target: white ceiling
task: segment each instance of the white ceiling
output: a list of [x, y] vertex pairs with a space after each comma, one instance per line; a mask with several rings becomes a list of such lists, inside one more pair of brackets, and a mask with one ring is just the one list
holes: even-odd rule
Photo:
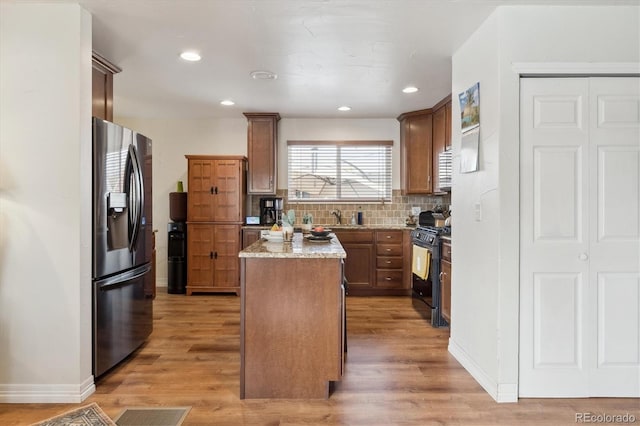
[[[491, 13], [498, 6], [504, 4], [559, 4], [584, 5], [638, 4], [637, 0], [530, 1], [506, 0], [78, 0], [93, 16], [93, 48], [124, 70], [114, 78], [114, 108], [116, 115], [144, 117], [242, 117], [241, 112], [278, 112], [284, 117], [300, 117], [391, 118], [407, 111], [428, 108], [451, 92], [451, 56]], [[187, 49], [199, 51], [203, 58], [199, 63], [189, 63], [179, 59], [179, 53]], [[277, 80], [254, 80], [249, 76], [253, 70], [270, 70], [278, 75]], [[415, 85], [420, 89], [416, 94], [404, 94], [400, 90], [407, 85]], [[236, 104], [230, 107], [219, 105], [222, 99], [232, 99]], [[349, 105], [353, 109], [347, 113], [337, 111], [339, 105]]]

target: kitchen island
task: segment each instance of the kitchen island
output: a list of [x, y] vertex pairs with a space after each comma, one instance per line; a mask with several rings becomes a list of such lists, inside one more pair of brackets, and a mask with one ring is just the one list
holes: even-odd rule
[[343, 372], [345, 332], [345, 298], [343, 280], [343, 260], [347, 255], [335, 235], [329, 242], [310, 242], [299, 233], [295, 233], [292, 242], [268, 242], [261, 239], [240, 252], [241, 266], [241, 343], [240, 398], [300, 398], [309, 399], [328, 398], [330, 382], [340, 380]]

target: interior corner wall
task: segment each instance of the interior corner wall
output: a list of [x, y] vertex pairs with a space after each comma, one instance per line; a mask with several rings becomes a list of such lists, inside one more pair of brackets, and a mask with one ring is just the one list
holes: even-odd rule
[[[498, 286], [499, 249], [497, 236], [500, 232], [498, 177], [499, 172], [498, 153], [500, 119], [499, 110], [499, 32], [497, 15], [491, 15], [452, 57], [452, 146], [454, 158], [453, 167], [454, 172], [452, 190], [452, 257], [454, 268], [452, 272], [452, 321], [450, 335], [449, 350], [486, 390], [495, 398], [497, 394], [498, 374], [497, 350]], [[460, 173], [461, 133], [460, 128], [460, 109], [458, 95], [479, 82], [480, 119], [479, 167], [476, 173]]]
[[[450, 350], [497, 401], [517, 401], [518, 371], [519, 317], [519, 76], [513, 65], [520, 63], [551, 64], [640, 64], [640, 6], [504, 6], [498, 8], [454, 55], [452, 62], [452, 92], [454, 97], [476, 81], [480, 81], [480, 172], [462, 175], [455, 164], [452, 198], [455, 226], [452, 241], [455, 265], [465, 265], [456, 268], [452, 275], [452, 316], [455, 320], [451, 331]], [[459, 105], [454, 102], [452, 138], [455, 156], [460, 153]], [[475, 205], [481, 203], [482, 216], [479, 222], [475, 217]], [[479, 231], [486, 232], [489, 247], [478, 239]], [[480, 287], [487, 295], [478, 301], [476, 287]], [[477, 334], [490, 340], [478, 339]], [[488, 216], [494, 219], [487, 223]]]
[[0, 177], [0, 348], [0, 402], [80, 402], [95, 390], [91, 369], [91, 243], [90, 190], [91, 162], [82, 161], [90, 157], [91, 124], [91, 16], [76, 4], [0, 3]]

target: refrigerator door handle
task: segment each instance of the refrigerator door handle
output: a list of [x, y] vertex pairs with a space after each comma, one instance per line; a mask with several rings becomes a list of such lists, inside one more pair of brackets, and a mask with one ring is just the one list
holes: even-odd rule
[[120, 274], [101, 280], [97, 282], [98, 286], [101, 291], [106, 291], [120, 287], [127, 284], [130, 281], [138, 278], [143, 276], [149, 272], [152, 268], [150, 264], [147, 264], [142, 266], [126, 272], [127, 273]]
[[128, 155], [131, 168], [131, 171], [129, 175], [130, 183], [132, 179], [134, 184], [129, 184], [129, 194], [131, 206], [130, 215], [130, 220], [133, 225], [131, 229], [129, 247], [130, 251], [133, 251], [135, 246], [138, 235], [140, 231], [142, 216], [142, 212], [144, 204], [144, 190], [140, 166], [137, 155], [136, 150], [134, 145], [130, 145]]

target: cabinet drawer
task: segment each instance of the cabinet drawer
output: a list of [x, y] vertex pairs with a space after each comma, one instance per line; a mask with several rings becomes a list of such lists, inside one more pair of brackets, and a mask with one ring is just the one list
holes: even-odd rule
[[390, 244], [394, 243], [397, 244], [401, 244], [403, 240], [403, 235], [402, 231], [398, 230], [399, 231], [376, 231], [376, 240], [378, 244]]
[[403, 269], [403, 259], [400, 257], [395, 257], [377, 256], [376, 267], [379, 269]]
[[365, 231], [367, 230], [357, 231], [334, 230], [334, 232], [338, 238], [341, 243], [373, 243], [373, 231]]
[[381, 288], [402, 288], [403, 284], [403, 271], [393, 270], [376, 270], [376, 287]]
[[402, 256], [403, 252], [402, 245], [396, 244], [382, 244], [378, 243], [380, 244], [376, 244], [376, 254], [379, 256]]
[[451, 244], [449, 243], [443, 243], [442, 246], [441, 258], [446, 260], [451, 261]]

